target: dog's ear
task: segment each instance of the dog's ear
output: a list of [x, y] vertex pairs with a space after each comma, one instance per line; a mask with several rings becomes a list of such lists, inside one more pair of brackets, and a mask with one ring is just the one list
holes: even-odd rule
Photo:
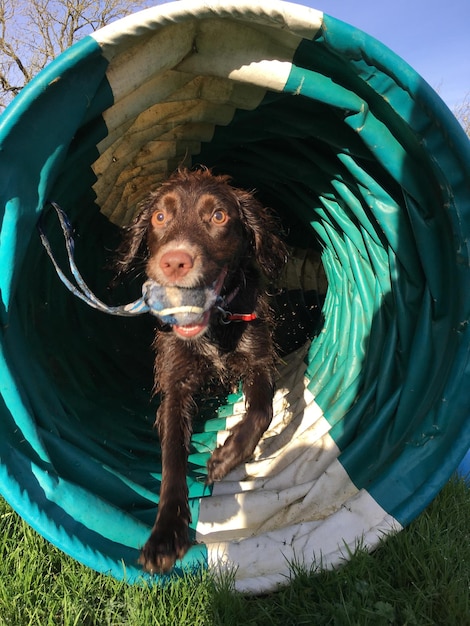
[[245, 225], [249, 232], [251, 243], [258, 265], [267, 278], [274, 280], [278, 277], [284, 266], [287, 260], [287, 249], [283, 241], [280, 237], [282, 227], [281, 222], [260, 203], [254, 198], [253, 194], [245, 191], [237, 190], [240, 211]]
[[122, 229], [122, 239], [117, 249], [115, 266], [119, 276], [135, 268], [142, 270], [144, 264], [148, 258], [147, 235], [151, 214], [151, 208], [153, 204], [153, 198], [151, 196], [141, 204], [139, 213], [130, 224]]

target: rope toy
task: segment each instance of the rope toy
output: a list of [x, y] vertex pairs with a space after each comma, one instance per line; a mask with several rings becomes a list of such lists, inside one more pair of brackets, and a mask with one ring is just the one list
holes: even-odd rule
[[233, 321], [251, 321], [257, 318], [255, 313], [243, 314], [234, 314], [224, 309], [227, 305], [236, 295], [238, 288], [227, 297], [220, 296], [218, 292], [221, 281], [221, 275], [215, 280], [212, 286], [201, 288], [191, 288], [172, 286], [163, 286], [150, 279], [144, 282], [142, 286], [142, 297], [128, 304], [117, 306], [109, 306], [96, 297], [84, 280], [79, 271], [74, 259], [75, 246], [73, 236], [73, 230], [67, 215], [57, 203], [49, 200], [48, 204], [54, 208], [58, 216], [64, 236], [70, 271], [75, 279], [76, 286], [69, 280], [58, 264], [53, 253], [48, 239], [44, 232], [43, 223], [44, 211], [37, 225], [42, 243], [50, 258], [62, 283], [76, 296], [93, 308], [112, 315], [123, 316], [131, 316], [149, 313], [155, 316], [165, 325], [186, 327], [196, 324], [208, 316], [210, 311], [215, 308], [218, 312], [222, 323], [229, 323]]

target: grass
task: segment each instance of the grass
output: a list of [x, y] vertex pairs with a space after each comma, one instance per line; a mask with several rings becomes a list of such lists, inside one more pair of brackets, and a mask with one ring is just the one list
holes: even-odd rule
[[126, 585], [82, 566], [46, 542], [0, 500], [0, 626], [176, 626], [291, 626], [352, 625], [356, 626], [409, 625], [470, 626], [470, 491], [463, 481], [452, 480], [432, 503], [409, 528], [383, 542], [372, 555], [360, 549], [345, 566], [330, 572], [309, 572], [294, 565], [290, 584], [278, 592], [260, 597], [247, 597], [234, 592], [228, 579], [217, 582], [208, 574], [184, 578], [164, 590]]

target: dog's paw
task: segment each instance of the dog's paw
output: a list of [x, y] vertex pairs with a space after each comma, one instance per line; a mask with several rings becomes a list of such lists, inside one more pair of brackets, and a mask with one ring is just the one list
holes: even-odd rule
[[[262, 434], [266, 428], [252, 428], [251, 422], [242, 422], [235, 426], [223, 445], [214, 450], [207, 464], [208, 473], [207, 480], [207, 484], [211, 484], [216, 481], [223, 479], [227, 474], [243, 462], [250, 458], [254, 452]], [[269, 424], [268, 420], [264, 419], [265, 423]], [[266, 413], [262, 413], [263, 418]]]
[[153, 530], [150, 537], [142, 549], [138, 562], [141, 564], [144, 570], [152, 574], [163, 574], [169, 572], [173, 567], [177, 559], [181, 559], [186, 553], [191, 545], [188, 532], [188, 528], [186, 523], [177, 522], [171, 526], [166, 524], [164, 529], [157, 525]]
[[207, 478], [207, 484], [211, 484], [224, 478], [228, 473], [245, 460], [246, 456], [245, 451], [240, 449], [240, 447], [232, 434], [224, 444], [214, 450], [207, 464], [208, 475]]

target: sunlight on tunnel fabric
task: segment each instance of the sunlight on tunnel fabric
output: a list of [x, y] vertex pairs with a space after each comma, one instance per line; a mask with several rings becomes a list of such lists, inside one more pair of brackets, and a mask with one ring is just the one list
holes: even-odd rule
[[[75, 233], [77, 264], [95, 294], [110, 304], [128, 303], [141, 287], [133, 281], [111, 290], [110, 258], [119, 240], [119, 228], [131, 222], [143, 197], [180, 165], [204, 165], [230, 175], [241, 188], [256, 189], [258, 198], [278, 213], [292, 255], [273, 303], [279, 322], [277, 340], [282, 348], [273, 421], [252, 458], [212, 488], [205, 487], [206, 461], [244, 411], [243, 397], [235, 390], [227, 397], [204, 397], [194, 426], [188, 477], [194, 545], [174, 573], [202, 568], [233, 573], [237, 590], [259, 593], [288, 582], [292, 563], [323, 567], [339, 566], [359, 544], [372, 550], [383, 535], [404, 527], [426, 507], [453, 473], [470, 447], [469, 403], [469, 323], [470, 148], [465, 134], [441, 100], [407, 64], [370, 36], [320, 11], [281, 1], [182, 1], [160, 5], [116, 22], [81, 40], [42, 71], [0, 117], [0, 293], [0, 491], [17, 512], [46, 538], [85, 565], [133, 583], [150, 577], [137, 566], [139, 548], [145, 543], [157, 511], [161, 469], [158, 439], [153, 427], [158, 398], [152, 398], [152, 318], [114, 318], [88, 307], [63, 288], [39, 240], [35, 224], [49, 200], [58, 203], [71, 218]], [[63, 236], [49, 212], [44, 216], [52, 245], [64, 268]]]

